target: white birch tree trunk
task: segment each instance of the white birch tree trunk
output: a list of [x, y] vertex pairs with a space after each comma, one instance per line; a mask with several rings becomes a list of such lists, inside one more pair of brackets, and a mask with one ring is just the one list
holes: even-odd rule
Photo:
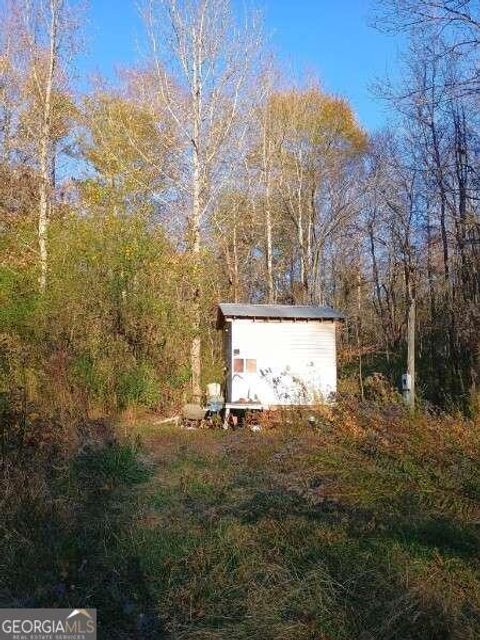
[[269, 159], [271, 151], [271, 141], [267, 141], [268, 134], [267, 129], [266, 117], [264, 120], [263, 133], [263, 171], [265, 187], [265, 238], [267, 285], [267, 299], [268, 303], [273, 303], [275, 299], [274, 292], [273, 276], [272, 243], [272, 225], [271, 206], [270, 183], [270, 172]]
[[52, 98], [54, 79], [57, 60], [58, 38], [58, 28], [60, 5], [60, 0], [50, 0], [49, 5], [50, 16], [49, 33], [49, 50], [47, 74], [45, 79], [41, 128], [39, 144], [39, 201], [38, 234], [40, 269], [39, 284], [41, 293], [45, 291], [47, 283], [48, 259], [48, 250], [47, 246], [48, 236], [48, 225], [52, 199], [52, 186], [50, 169], [52, 160], [51, 155], [52, 146], [51, 141]]
[[236, 125], [246, 117], [239, 106], [245, 102], [242, 92], [248, 85], [247, 81], [252, 65], [251, 57], [256, 49], [257, 41], [245, 24], [238, 28], [230, 0], [148, 0], [145, 15], [159, 93], [163, 108], [176, 126], [178, 137], [183, 143], [178, 155], [180, 180], [179, 191], [188, 198], [185, 209], [187, 237], [184, 243], [192, 266], [191, 285], [188, 303], [192, 305], [190, 312], [192, 335], [190, 350], [191, 386], [193, 402], [201, 402], [201, 308], [202, 296], [201, 267], [202, 231], [217, 202], [223, 186], [227, 183], [233, 162], [221, 162], [231, 154], [231, 147], [239, 143], [234, 137], [238, 132]]
[[193, 298], [192, 300], [193, 334], [190, 352], [192, 380], [192, 398], [194, 402], [200, 403], [201, 399], [201, 348], [200, 325], [201, 321], [200, 312], [200, 297], [201, 293], [200, 272], [200, 250], [201, 242], [200, 231], [201, 209], [201, 183], [200, 166], [197, 143], [193, 142], [193, 173], [192, 171], [193, 185], [192, 214], [191, 223], [192, 245], [191, 244], [192, 262], [192, 282]]

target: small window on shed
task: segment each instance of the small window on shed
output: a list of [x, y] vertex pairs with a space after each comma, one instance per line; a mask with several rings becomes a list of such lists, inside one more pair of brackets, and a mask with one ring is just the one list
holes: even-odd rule
[[247, 359], [246, 362], [246, 371], [249, 373], [256, 373], [257, 369], [257, 363], [256, 359]]
[[241, 358], [234, 358], [233, 363], [233, 368], [235, 373], [243, 373], [244, 371], [244, 360]]

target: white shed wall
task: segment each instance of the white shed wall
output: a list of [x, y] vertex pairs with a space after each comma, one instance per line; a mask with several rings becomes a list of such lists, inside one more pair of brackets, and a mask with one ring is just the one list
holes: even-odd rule
[[[336, 391], [336, 360], [335, 323], [328, 321], [266, 321], [246, 319], [234, 319], [226, 325], [230, 325], [231, 337], [225, 342], [231, 352], [226, 354], [228, 371], [227, 400], [234, 403], [241, 399], [256, 400], [266, 405], [310, 404], [328, 397], [331, 393]], [[232, 361], [236, 358], [257, 360], [257, 373], [234, 373]]]

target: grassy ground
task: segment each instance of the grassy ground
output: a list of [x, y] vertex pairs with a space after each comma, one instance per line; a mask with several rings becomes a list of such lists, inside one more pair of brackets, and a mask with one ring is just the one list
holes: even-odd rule
[[147, 424], [135, 427], [142, 444], [129, 439], [98, 451], [82, 454], [48, 485], [56, 497], [44, 513], [38, 505], [34, 529], [15, 518], [8, 530], [18, 536], [1, 549], [2, 574], [12, 580], [0, 590], [4, 603], [26, 606], [97, 606], [101, 629], [99, 638], [257, 639], [268, 640], [469, 639], [480, 638], [479, 429], [472, 423], [444, 418], [409, 418], [395, 410], [338, 410], [335, 415], [320, 416], [315, 430], [306, 428], [299, 417], [287, 428], [262, 432], [184, 431], [177, 428]]

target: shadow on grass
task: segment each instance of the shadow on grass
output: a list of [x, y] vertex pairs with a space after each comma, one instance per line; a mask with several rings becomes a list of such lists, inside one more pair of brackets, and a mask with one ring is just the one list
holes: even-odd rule
[[296, 492], [278, 487], [274, 489], [258, 491], [247, 501], [234, 510], [234, 514], [244, 522], [252, 524], [264, 518], [281, 521], [290, 516], [300, 517], [330, 525], [344, 525], [352, 537], [365, 536], [392, 539], [405, 544], [415, 544], [439, 550], [443, 553], [465, 558], [478, 558], [480, 554], [480, 534], [478, 528], [464, 523], [459, 523], [444, 516], [436, 516], [410, 510], [407, 516], [402, 517], [398, 511], [392, 518], [373, 509], [369, 509], [356, 505], [350, 505], [338, 500], [326, 499], [314, 504], [307, 498]]
[[107, 446], [81, 453], [61, 470], [48, 473], [48, 479], [37, 493], [30, 487], [19, 499], [0, 540], [1, 559], [0, 607], [97, 607], [99, 638], [144, 639], [165, 637], [157, 615], [154, 601], [131, 540], [131, 525], [138, 509], [137, 488], [149, 477], [149, 470], [141, 461], [135, 444], [130, 442], [119, 443], [114, 441]]
[[[113, 443], [109, 446], [84, 452], [62, 470], [54, 470], [42, 490], [29, 492], [30, 500], [21, 500], [9, 524], [10, 538], [0, 542], [0, 598], [3, 606], [97, 607], [101, 638], [137, 639], [186, 638], [230, 640], [291, 638], [337, 640], [441, 640], [478, 637], [477, 599], [470, 595], [478, 586], [475, 557], [479, 548], [477, 533], [471, 524], [450, 518], [447, 509], [441, 518], [433, 501], [397, 490], [389, 494], [367, 495], [361, 482], [358, 504], [350, 504], [335, 488], [332, 477], [319, 471], [315, 477], [272, 473], [262, 462], [250, 463], [239, 473], [238, 464], [199, 457], [194, 440], [190, 448], [176, 447], [171, 459], [163, 455], [152, 476], [134, 442]], [[344, 497], [353, 488], [346, 483]]]
[[[295, 562], [295, 571], [304, 576], [323, 575], [324, 583], [340, 586], [336, 595], [337, 606], [345, 612], [344, 629], [350, 628], [350, 637], [374, 638], [435, 640], [460, 637], [473, 637], [474, 615], [468, 623], [468, 617], [459, 600], [458, 611], [454, 616], [444, 604], [440, 586], [435, 583], [430, 584], [428, 567], [439, 562], [441, 567], [450, 567], [452, 584], [463, 579], [462, 573], [453, 573], [460, 567], [475, 563], [480, 551], [478, 532], [471, 527], [446, 518], [422, 513], [410, 514], [410, 518], [391, 517], [387, 514], [334, 500], [326, 499], [316, 504], [296, 492], [278, 487], [257, 492], [237, 508], [236, 517], [248, 525], [263, 528], [270, 532], [271, 548], [281, 548], [285, 557]], [[411, 586], [405, 578], [407, 562], [417, 567], [419, 575], [425, 570], [425, 577], [420, 577]], [[458, 635], [458, 629], [468, 630], [465, 636]], [[284, 540], [277, 537], [280, 530]], [[449, 566], [447, 558], [454, 563]]]

